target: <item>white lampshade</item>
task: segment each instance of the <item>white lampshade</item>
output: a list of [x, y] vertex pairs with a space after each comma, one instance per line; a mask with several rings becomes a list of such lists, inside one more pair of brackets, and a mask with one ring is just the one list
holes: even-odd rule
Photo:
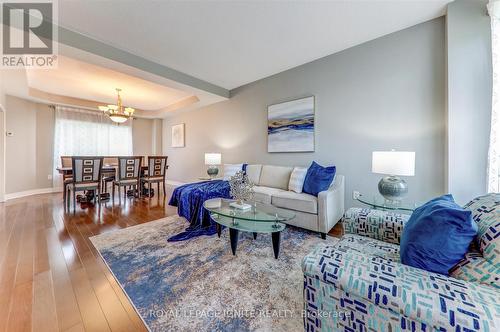
[[221, 163], [221, 154], [219, 153], [205, 153], [205, 165], [220, 165]]
[[372, 172], [381, 174], [401, 176], [415, 176], [415, 152], [393, 151], [374, 151], [372, 154]]

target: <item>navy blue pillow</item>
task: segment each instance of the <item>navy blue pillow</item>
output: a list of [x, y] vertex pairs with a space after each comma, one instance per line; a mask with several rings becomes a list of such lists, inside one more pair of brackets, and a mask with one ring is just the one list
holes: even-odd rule
[[319, 192], [327, 190], [330, 186], [334, 178], [336, 171], [336, 166], [327, 167], [323, 167], [313, 161], [306, 174], [303, 187], [303, 192], [316, 196], [318, 196]]
[[444, 195], [428, 202], [414, 211], [403, 229], [400, 248], [400, 257], [403, 264], [438, 273], [448, 275], [448, 271], [460, 261], [468, 250], [469, 245], [477, 233], [478, 227], [472, 218], [472, 211], [464, 209], [455, 203], [452, 195]]

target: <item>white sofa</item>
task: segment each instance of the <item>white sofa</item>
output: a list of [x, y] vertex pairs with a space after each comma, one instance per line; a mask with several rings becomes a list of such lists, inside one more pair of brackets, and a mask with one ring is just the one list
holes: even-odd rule
[[250, 181], [255, 184], [254, 189], [255, 194], [254, 199], [258, 202], [272, 205], [280, 209], [289, 210], [293, 210], [296, 215], [295, 218], [287, 222], [288, 224], [318, 232], [325, 238], [327, 234], [343, 216], [344, 210], [344, 176], [337, 174], [328, 190], [319, 193], [317, 197], [304, 193], [298, 193], [288, 190], [289, 180], [294, 167], [288, 167], [265, 165], [248, 165], [246, 171]]

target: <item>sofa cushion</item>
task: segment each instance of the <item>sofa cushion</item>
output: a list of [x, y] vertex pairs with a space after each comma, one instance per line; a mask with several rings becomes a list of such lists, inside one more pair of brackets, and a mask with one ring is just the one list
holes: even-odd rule
[[273, 166], [269, 165], [263, 165], [259, 181], [259, 186], [263, 186], [267, 187], [276, 188], [284, 190], [288, 190], [288, 186], [291, 173], [293, 169], [292, 167]]
[[308, 194], [302, 193], [297, 193], [290, 191], [282, 191], [284, 192], [279, 192], [272, 195], [272, 199], [271, 201], [274, 206], [308, 213], [317, 214], [318, 208], [317, 210], [318, 204], [317, 197]]
[[471, 251], [465, 255], [464, 259], [458, 263], [455, 267], [450, 270], [450, 276], [470, 282], [477, 282], [493, 286], [500, 289], [500, 264], [494, 265], [489, 260], [485, 259], [481, 253], [477, 251]]
[[478, 230], [477, 224], [472, 219], [472, 214], [470, 210], [466, 210], [457, 205], [451, 195], [444, 195], [426, 203], [415, 210], [403, 230], [400, 250], [402, 263], [428, 271], [448, 275], [450, 269], [463, 259]]
[[476, 198], [467, 204], [464, 208], [471, 210], [473, 219], [478, 224], [478, 231], [477, 238], [480, 250], [485, 258], [495, 265], [500, 266], [500, 195], [499, 193], [493, 193]]
[[247, 165], [246, 172], [247, 175], [249, 180], [254, 184], [256, 185], [259, 184], [260, 174], [261, 176], [262, 165]]
[[290, 178], [288, 188], [288, 190], [293, 191], [297, 193], [302, 193], [304, 183], [307, 172], [308, 169], [303, 167], [295, 167], [292, 172]]
[[272, 196], [279, 193], [284, 192], [284, 191], [280, 189], [267, 187], [259, 186], [255, 186], [253, 187], [254, 193], [254, 201], [266, 204], [271, 204]]

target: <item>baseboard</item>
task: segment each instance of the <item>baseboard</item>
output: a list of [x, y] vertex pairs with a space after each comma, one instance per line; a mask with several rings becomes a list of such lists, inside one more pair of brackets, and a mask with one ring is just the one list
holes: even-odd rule
[[30, 190], [19, 192], [7, 194], [5, 194], [4, 199], [5, 197], [5, 201], [18, 198], [34, 195], [51, 193], [58, 192], [62, 192], [62, 188], [55, 188], [51, 187], [49, 188], [45, 188]]
[[[30, 190], [19, 192], [7, 194], [6, 193], [4, 197], [5, 201], [18, 198], [34, 195], [52, 193], [58, 192], [62, 192], [62, 188], [57, 188], [49, 187], [51, 188], [46, 188]], [[165, 184], [170, 185], [175, 187], [186, 184], [184, 182], [168, 180], [167, 180]]]

